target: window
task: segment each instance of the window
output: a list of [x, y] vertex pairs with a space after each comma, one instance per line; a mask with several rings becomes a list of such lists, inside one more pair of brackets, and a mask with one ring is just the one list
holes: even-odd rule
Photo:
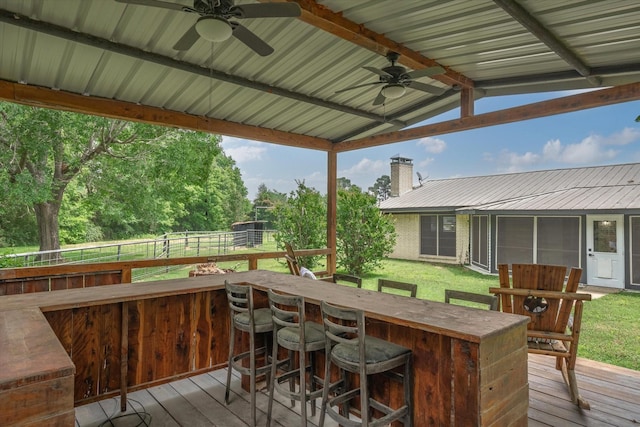
[[472, 216], [472, 263], [485, 267], [489, 267], [488, 256], [488, 216], [484, 215], [480, 216]]
[[533, 241], [534, 217], [502, 217], [497, 218], [497, 244], [496, 251], [498, 264], [529, 263], [533, 263]]
[[565, 265], [569, 267], [577, 267], [580, 265], [579, 261], [580, 237], [579, 233], [580, 227], [580, 219], [577, 217], [537, 217], [537, 263]]
[[496, 256], [497, 264], [528, 263], [534, 263], [564, 265], [568, 267], [580, 267], [580, 217], [512, 217], [502, 216], [497, 218], [497, 235]]
[[447, 256], [455, 257], [456, 253], [456, 219], [455, 215], [423, 215], [420, 221], [420, 254], [424, 255]]
[[630, 247], [631, 255], [631, 282], [634, 284], [640, 284], [640, 217], [631, 217], [631, 249]]

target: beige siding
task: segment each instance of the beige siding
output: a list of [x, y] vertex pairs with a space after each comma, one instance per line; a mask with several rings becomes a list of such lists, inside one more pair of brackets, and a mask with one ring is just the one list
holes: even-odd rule
[[397, 236], [396, 245], [389, 257], [399, 259], [429, 261], [434, 262], [458, 264], [469, 264], [469, 255], [470, 221], [469, 215], [456, 215], [456, 257], [446, 257], [428, 256], [420, 255], [420, 214], [393, 214]]

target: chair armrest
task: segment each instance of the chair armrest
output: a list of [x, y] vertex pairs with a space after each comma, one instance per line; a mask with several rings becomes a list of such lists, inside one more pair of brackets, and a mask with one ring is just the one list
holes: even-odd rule
[[488, 292], [499, 295], [510, 295], [527, 297], [528, 296], [556, 299], [566, 299], [587, 301], [591, 301], [592, 297], [591, 294], [583, 293], [576, 293], [556, 291], [529, 289], [523, 289], [501, 288], [491, 287]]

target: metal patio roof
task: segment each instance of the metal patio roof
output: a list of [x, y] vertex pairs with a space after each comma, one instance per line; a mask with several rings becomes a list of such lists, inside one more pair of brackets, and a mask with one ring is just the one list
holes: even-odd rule
[[[302, 8], [301, 18], [247, 19], [241, 22], [276, 50], [269, 56], [259, 56], [235, 38], [217, 44], [200, 39], [187, 51], [177, 51], [171, 47], [197, 19], [197, 14], [106, 0], [0, 0], [0, 99], [144, 121], [162, 123], [252, 139], [330, 151], [354, 149], [435, 134], [640, 98], [640, 0], [453, 0], [295, 0]], [[381, 68], [389, 64], [384, 55], [390, 50], [400, 52], [400, 64], [412, 70], [440, 64], [447, 73], [419, 80], [444, 89], [442, 96], [408, 88], [406, 95], [377, 106], [371, 105], [380, 86], [367, 87], [336, 94], [338, 90], [378, 79], [362, 66]], [[487, 96], [605, 87], [614, 87], [569, 98], [559, 103], [473, 118], [473, 100]], [[413, 125], [461, 105], [461, 120], [438, 127], [408, 129]], [[163, 0], [192, 7], [190, 0]]]

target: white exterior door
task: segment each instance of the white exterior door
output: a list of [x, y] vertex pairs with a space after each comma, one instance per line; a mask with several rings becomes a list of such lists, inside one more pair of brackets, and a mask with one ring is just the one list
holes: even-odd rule
[[589, 285], [619, 288], [624, 288], [624, 232], [623, 215], [587, 215], [587, 271], [588, 277], [583, 278]]

